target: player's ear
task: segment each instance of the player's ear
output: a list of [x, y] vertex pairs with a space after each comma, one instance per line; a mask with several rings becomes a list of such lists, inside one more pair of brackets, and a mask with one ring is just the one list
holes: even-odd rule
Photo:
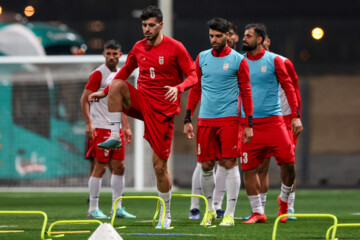
[[160, 29], [164, 28], [163, 27], [163, 22], [160, 22]]

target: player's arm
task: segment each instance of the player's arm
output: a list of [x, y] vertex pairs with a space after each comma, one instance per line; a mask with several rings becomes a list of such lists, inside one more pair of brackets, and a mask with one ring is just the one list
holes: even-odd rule
[[[125, 64], [115, 76], [113, 80], [123, 80], [125, 81], [138, 66], [137, 63], [134, 53], [134, 49], [132, 50], [131, 50], [127, 57], [126, 63]], [[93, 93], [89, 96], [88, 101], [92, 102], [97, 102], [100, 101], [98, 100], [107, 96], [109, 92], [109, 88], [110, 84], [109, 84], [101, 91], [100, 91]]]
[[300, 91], [299, 87], [298, 76], [295, 70], [293, 63], [288, 59], [287, 58], [284, 62], [286, 69], [292, 81], [293, 86], [295, 90], [297, 100], [300, 114], [301, 116], [301, 98]]
[[87, 138], [91, 139], [92, 141], [95, 133], [95, 129], [92, 123], [90, 116], [90, 108], [88, 100], [89, 96], [97, 90], [100, 86], [102, 77], [101, 72], [97, 71], [95, 71], [90, 75], [88, 83], [86, 85], [81, 97], [80, 102], [81, 109], [84, 119], [86, 123], [86, 132]]
[[286, 70], [283, 60], [279, 57], [275, 57], [275, 70], [277, 78], [281, 85], [281, 86], [285, 92], [286, 96], [292, 112], [291, 130], [294, 136], [297, 136], [303, 129], [303, 127], [300, 118], [300, 114], [296, 97], [295, 91], [290, 78]]
[[185, 48], [180, 42], [178, 46], [176, 49], [177, 63], [181, 70], [181, 72], [185, 75], [185, 79], [179, 84], [174, 87], [169, 86], [165, 86], [168, 90], [168, 91], [165, 96], [165, 99], [169, 99], [170, 101], [175, 102], [177, 99], [179, 93], [181, 93], [190, 88], [196, 84], [198, 80], [196, 75], [195, 68], [193, 61], [191, 57]]
[[132, 133], [129, 122], [127, 116], [127, 115], [122, 112], [121, 117], [121, 121], [124, 133], [124, 144], [127, 144], [131, 142], [132, 140]]
[[250, 141], [253, 136], [253, 128], [252, 130], [253, 122], [253, 118], [252, 120], [253, 112], [253, 107], [250, 77], [248, 64], [245, 58], [243, 58], [240, 64], [238, 73], [237, 74], [238, 81], [239, 85], [239, 90], [243, 104], [244, 111], [247, 119], [247, 125], [244, 129], [243, 134], [243, 142], [246, 143], [250, 142]]
[[201, 97], [201, 79], [202, 73], [201, 69], [199, 65], [199, 56], [198, 54], [195, 65], [195, 70], [197, 77], [198, 80], [196, 84], [190, 89], [187, 102], [186, 114], [184, 124], [184, 134], [190, 139], [194, 138], [194, 134], [193, 127], [191, 123], [193, 115], [194, 112], [199, 101]]

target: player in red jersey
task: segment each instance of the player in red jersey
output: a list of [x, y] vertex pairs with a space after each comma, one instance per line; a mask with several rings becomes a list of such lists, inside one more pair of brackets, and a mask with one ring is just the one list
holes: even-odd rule
[[246, 115], [249, 119], [248, 124], [244, 129], [244, 134], [241, 139], [245, 142], [249, 142], [252, 137], [252, 102], [249, 71], [247, 62], [243, 56], [230, 48], [227, 44], [227, 40], [229, 36], [229, 26], [227, 20], [220, 18], [214, 18], [208, 22], [209, 28], [209, 39], [213, 48], [200, 52], [196, 60], [196, 70], [199, 80], [197, 84], [190, 90], [187, 105], [187, 115], [185, 119], [184, 132], [190, 140], [194, 137], [193, 127], [191, 123], [191, 117], [201, 97], [199, 119], [196, 132], [197, 154], [197, 160], [202, 164], [201, 179], [201, 184], [203, 195], [207, 198], [209, 205], [207, 216], [204, 220], [207, 225], [211, 225], [214, 220], [216, 214], [213, 202], [213, 196], [215, 185], [214, 169], [216, 161], [222, 160], [225, 168], [225, 182], [227, 197], [227, 203], [225, 214], [220, 226], [234, 226], [234, 215], [238, 194], [240, 187], [240, 177], [237, 158], [238, 154], [238, 136], [233, 132], [238, 132], [239, 126], [239, 105], [238, 103], [240, 91], [243, 102]]
[[[124, 153], [125, 149], [117, 150], [108, 150], [100, 149], [95, 145], [110, 135], [109, 122], [107, 115], [108, 111], [106, 99], [101, 99], [101, 101], [92, 103], [89, 107], [88, 96], [93, 92], [104, 89], [120, 69], [117, 66], [122, 53], [120, 44], [114, 40], [109, 40], [104, 45], [103, 55], [105, 58], [105, 63], [100, 66], [91, 74], [83, 92], [81, 99], [81, 107], [84, 118], [86, 122], [86, 133], [88, 140], [88, 147], [86, 156], [94, 158], [94, 166], [89, 179], [89, 192], [90, 192], [88, 216], [92, 218], [108, 218], [99, 208], [99, 197], [102, 179], [108, 165], [109, 165], [112, 173], [111, 180], [113, 206], [116, 199], [122, 195], [125, 181], [124, 174], [125, 169], [124, 160], [125, 155]], [[125, 139], [126, 143], [131, 141], [132, 135], [126, 115], [122, 114]], [[127, 218], [135, 218], [135, 216], [126, 212], [125, 208], [121, 207], [121, 201], [118, 201], [116, 209], [116, 217]], [[120, 129], [121, 135], [123, 135], [123, 131]]]
[[[179, 42], [162, 34], [161, 30], [163, 26], [161, 10], [154, 6], [149, 6], [143, 10], [141, 15], [142, 27], [145, 39], [138, 41], [128, 55], [127, 61], [120, 71], [111, 82], [108, 88], [109, 97], [108, 100], [109, 116], [112, 127], [112, 132], [110, 138], [106, 141], [99, 145], [104, 148], [116, 148], [121, 146], [121, 141], [118, 135], [118, 131], [120, 122], [120, 113], [123, 112], [130, 116], [144, 121], [145, 129], [144, 138], [148, 140], [153, 150], [153, 164], [157, 182], [158, 194], [166, 202], [166, 215], [164, 227], [169, 228], [171, 223], [170, 208], [171, 190], [172, 184], [171, 177], [167, 169], [167, 160], [169, 156], [173, 134], [174, 126], [174, 115], [180, 113], [180, 93], [190, 88], [197, 82], [197, 78], [193, 61], [183, 45]], [[138, 66], [139, 67], [138, 90], [131, 85], [125, 81]], [[89, 95], [89, 102], [107, 96], [107, 88], [106, 90]], [[161, 228], [160, 221], [156, 228]], [[184, 74], [187, 78], [183, 79]]]
[[[278, 216], [288, 213], [288, 198], [293, 186], [295, 176], [294, 155], [292, 144], [283, 119], [280, 105], [279, 84], [285, 91], [287, 99], [291, 108], [291, 118], [292, 133], [297, 136], [303, 129], [300, 117], [295, 91], [282, 60], [280, 56], [264, 50], [262, 45], [266, 34], [266, 27], [262, 24], [250, 24], [245, 27], [245, 31], [243, 41], [243, 50], [247, 51], [246, 58], [249, 59], [249, 68], [254, 105], [254, 137], [251, 143], [246, 145], [241, 144], [241, 165], [244, 175], [244, 182], [253, 213], [249, 219], [242, 223], [249, 223], [266, 222], [266, 216], [263, 208], [261, 204], [260, 193], [259, 166], [263, 161], [268, 152], [272, 151], [280, 166], [282, 183], [281, 188], [281, 192], [278, 198], [279, 207]], [[287, 216], [279, 220], [286, 223]]]
[[[214, 200], [213, 200], [217, 218], [223, 218], [225, 211], [221, 209], [224, 195], [226, 191], [225, 187], [226, 173], [226, 168], [224, 162], [220, 159], [217, 163], [215, 178], [216, 185], [214, 191]], [[201, 163], [198, 162], [194, 170], [192, 177], [192, 194], [202, 194], [201, 183], [200, 185], [201, 173]], [[236, 50], [237, 44], [239, 40], [239, 36], [237, 32], [237, 26], [233, 23], [228, 21], [229, 32], [229, 36], [227, 38], [227, 43], [230, 48]], [[191, 197], [191, 202], [189, 214], [189, 219], [200, 219], [200, 209], [199, 198]], [[239, 102], [241, 99], [239, 97]]]
[[[261, 202], [265, 210], [266, 201], [268, 186], [269, 188], [269, 182], [268, 171], [270, 163], [270, 157], [274, 154], [270, 152], [266, 155], [264, 162], [259, 166], [260, 190]], [[291, 140], [294, 146], [294, 150], [297, 143], [297, 136], [294, 136], [291, 131], [291, 114], [290, 107], [284, 92], [282, 88], [280, 90], [280, 94], [281, 108], [285, 123]], [[282, 57], [285, 66], [288, 74], [292, 81], [293, 86], [295, 90], [297, 100], [300, 114], [301, 112], [301, 100], [298, 79], [298, 77], [291, 61], [287, 58]], [[289, 196], [288, 203], [289, 204], [288, 208], [289, 214], [294, 214], [295, 189], [296, 181], [294, 181], [294, 185], [292, 191]], [[263, 45], [266, 51], [269, 51], [269, 46], [270, 48], [271, 41], [268, 35], [266, 35]], [[288, 217], [288, 220], [296, 220], [296, 217]], [[248, 219], [244, 218], [246, 220]]]

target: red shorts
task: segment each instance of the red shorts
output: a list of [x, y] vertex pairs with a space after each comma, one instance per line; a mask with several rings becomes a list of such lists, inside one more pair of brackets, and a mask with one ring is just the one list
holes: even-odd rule
[[274, 116], [265, 118], [254, 119], [253, 132], [253, 137], [250, 143], [245, 144], [241, 142], [241, 170], [247, 170], [255, 168], [263, 162], [268, 152], [271, 151], [274, 157], [277, 159], [278, 163], [294, 163], [295, 159], [293, 145], [291, 141], [284, 122], [282, 116]]
[[124, 113], [134, 118], [144, 121], [145, 130], [144, 137], [150, 144], [155, 153], [163, 160], [167, 160], [170, 154], [172, 140], [174, 128], [174, 117], [170, 117], [153, 110], [151, 105], [149, 101], [135, 88], [132, 85], [125, 81], [127, 84], [129, 89], [131, 102], [131, 106], [128, 110], [124, 108]]
[[238, 146], [238, 136], [233, 132], [238, 132], [239, 124], [234, 124], [220, 127], [200, 126], [197, 127], [197, 158], [199, 162], [208, 161], [216, 159], [219, 160], [222, 158], [236, 158], [238, 155], [237, 144]]
[[[87, 148], [86, 153], [86, 158], [96, 158], [98, 162], [102, 163], [106, 163], [109, 162], [109, 159], [115, 160], [124, 161], [125, 157], [125, 148], [124, 144], [123, 147], [119, 150], [110, 150], [98, 149], [97, 145], [105, 140], [110, 137], [111, 130], [107, 129], [101, 129], [97, 128], [96, 130], [95, 128], [96, 136], [94, 137], [94, 141], [88, 140]], [[121, 128], [120, 130], [120, 135], [123, 142], [124, 142], [123, 132]]]
[[[286, 126], [287, 131], [289, 135], [291, 141], [293, 145], [294, 150], [295, 152], [295, 148], [297, 143], [297, 136], [294, 136], [291, 130], [291, 124], [292, 116], [290, 115], [285, 115], [287, 116], [283, 116]], [[265, 159], [272, 157], [273, 155], [273, 154], [270, 150], [266, 155]], [[278, 164], [280, 163], [277, 160]]]

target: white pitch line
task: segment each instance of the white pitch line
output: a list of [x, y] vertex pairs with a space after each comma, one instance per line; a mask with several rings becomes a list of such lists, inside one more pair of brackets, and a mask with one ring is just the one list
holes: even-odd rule
[[160, 235], [169, 236], [192, 236], [209, 237], [215, 236], [217, 235], [209, 234], [195, 234], [179, 233], [147, 233], [121, 233], [121, 235], [134, 235], [138, 236], [139, 235], [150, 236], [154, 235], [155, 236], [162, 236]]
[[[134, 222], [145, 223], [151, 222], [154, 220], [139, 220], [137, 221]], [[171, 219], [172, 222], [177, 221], [176, 219]], [[158, 222], [158, 220], [154, 221], [157, 222]]]
[[18, 227], [18, 225], [0, 225], [0, 228], [13, 227]]

